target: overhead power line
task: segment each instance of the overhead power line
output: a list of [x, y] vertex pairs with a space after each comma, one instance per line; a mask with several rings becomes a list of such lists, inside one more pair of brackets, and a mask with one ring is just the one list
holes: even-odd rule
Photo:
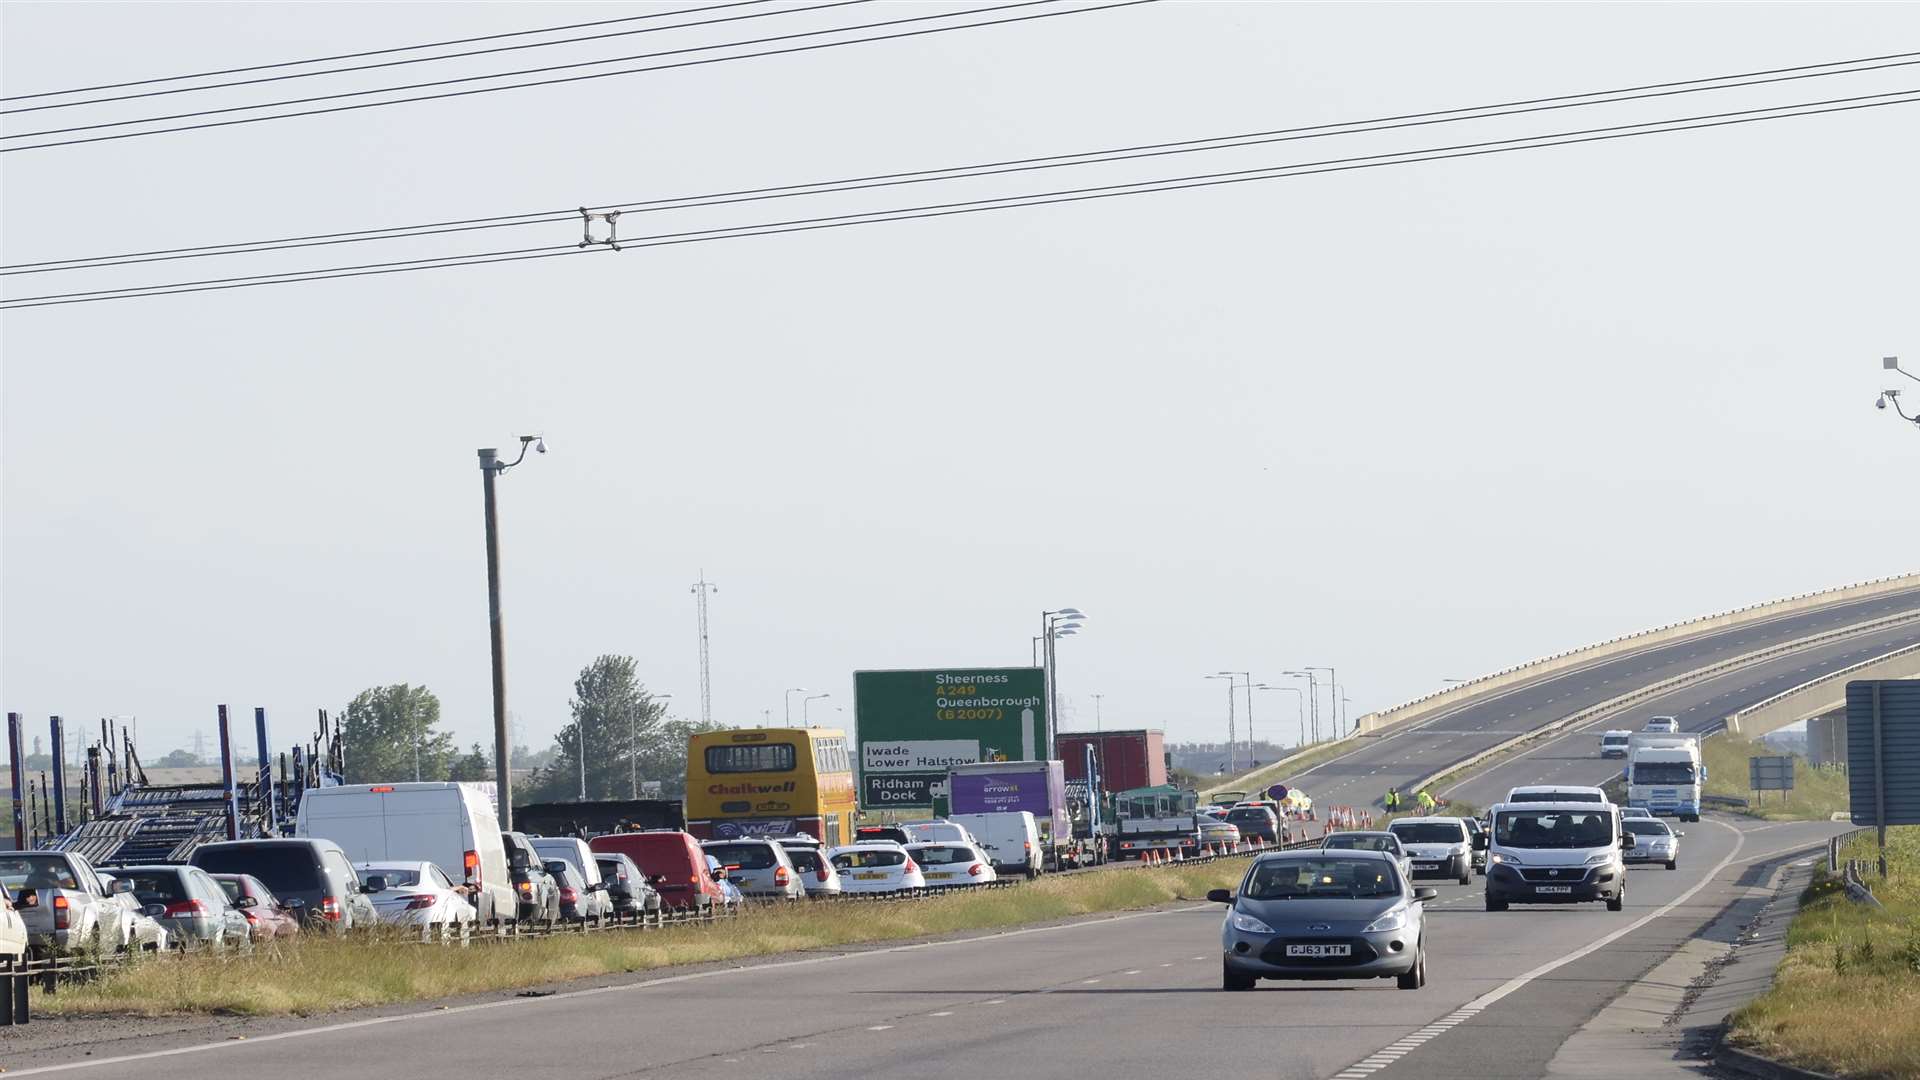
[[603, 244], [474, 253], [431, 259], [160, 284], [151, 286], [26, 297], [0, 303], [0, 310], [303, 282], [615, 250], [669, 246], [1007, 210], [1325, 174], [1515, 152], [1861, 110], [1892, 105], [1920, 103], [1920, 87], [1893, 92], [1724, 113], [1338, 159], [1003, 197], [643, 236], [620, 241], [618, 248]]
[[[987, 20], [752, 52], [523, 82], [256, 116], [53, 141], [0, 149], [0, 154], [263, 122], [552, 85], [798, 53], [971, 29], [999, 26], [1142, 5], [1158, 0], [1114, 0], [1096, 5]], [[1061, 0], [1021, 0], [1017, 3], [762, 38], [530, 69], [263, 103], [29, 132], [0, 136], [0, 140], [27, 139], [301, 104], [306, 104], [584, 67], [745, 46], [1053, 4]]]
[[[1920, 64], [1920, 51], [1611, 89], [1322, 124], [921, 170], [596, 205], [596, 209], [641, 212], [680, 210], [742, 202], [846, 192], [1114, 162], [1528, 114], [1883, 70]], [[37, 262], [0, 267], [0, 277], [295, 249], [577, 221], [580, 210], [554, 210], [282, 238]]]
[[348, 53], [167, 76], [0, 97], [0, 102], [26, 100], [228, 75], [445, 47], [548, 33], [672, 17], [763, 4], [770, 0], [735, 0], [731, 2], [650, 14], [539, 28]]
[[[378, 62], [345, 67], [298, 72], [72, 101], [50, 103], [0, 110], [0, 116], [100, 104], [356, 72], [595, 41], [627, 36], [701, 27], [865, 4], [875, 0], [832, 0], [808, 6], [781, 8], [689, 22], [636, 28], [586, 36], [524, 43], [436, 55]], [[269, 105], [240, 107], [265, 108]], [[620, 62], [609, 60], [588, 63]], [[383, 91], [363, 91], [359, 93], [375, 93]], [[751, 0], [762, 4], [766, 0]]]

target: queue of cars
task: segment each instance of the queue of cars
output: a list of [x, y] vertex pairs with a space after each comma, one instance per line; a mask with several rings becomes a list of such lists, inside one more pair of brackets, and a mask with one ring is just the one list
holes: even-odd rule
[[1425, 903], [1438, 897], [1438, 890], [1414, 885], [1418, 875], [1439, 875], [1470, 886], [1477, 871], [1485, 875], [1484, 904], [1488, 912], [1504, 912], [1513, 904], [1604, 903], [1610, 912], [1624, 910], [1629, 862], [1657, 862], [1676, 868], [1680, 833], [1642, 809], [1617, 807], [1596, 787], [1519, 787], [1479, 819], [1431, 815], [1396, 819], [1385, 830], [1332, 833], [1316, 848], [1258, 854], [1235, 890], [1211, 890], [1209, 899], [1229, 906], [1222, 928], [1222, 988], [1227, 991], [1250, 991], [1260, 980], [1393, 978], [1401, 989], [1418, 990], [1427, 981]]

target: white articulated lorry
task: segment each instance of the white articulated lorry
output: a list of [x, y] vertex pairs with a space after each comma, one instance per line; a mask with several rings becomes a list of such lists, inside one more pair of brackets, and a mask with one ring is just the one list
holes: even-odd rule
[[1700, 751], [1701, 734], [1667, 733], [1643, 731], [1633, 734], [1629, 742], [1626, 774], [1628, 806], [1643, 807], [1658, 816], [1674, 816], [1686, 821], [1699, 821], [1701, 798], [1707, 773]]

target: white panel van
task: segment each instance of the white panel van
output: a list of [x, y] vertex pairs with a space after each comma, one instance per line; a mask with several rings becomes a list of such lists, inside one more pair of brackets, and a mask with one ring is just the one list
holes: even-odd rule
[[294, 828], [298, 837], [328, 839], [341, 846], [350, 863], [423, 860], [436, 864], [455, 882], [474, 886], [472, 898], [480, 923], [512, 921], [518, 912], [504, 845], [489, 796], [481, 789], [453, 782], [407, 782], [388, 784], [364, 784], [314, 788], [303, 793]]

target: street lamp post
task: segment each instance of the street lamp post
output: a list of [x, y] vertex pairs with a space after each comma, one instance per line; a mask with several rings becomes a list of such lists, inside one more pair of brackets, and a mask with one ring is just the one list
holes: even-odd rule
[[1058, 722], [1057, 654], [1055, 643], [1059, 637], [1076, 635], [1085, 617], [1084, 613], [1073, 606], [1055, 610], [1042, 612], [1045, 651], [1043, 657], [1043, 686], [1046, 698], [1044, 744], [1040, 751], [1043, 760], [1050, 760], [1054, 755], [1054, 746]]
[[784, 721], [789, 727], [791, 724], [791, 694], [798, 692], [804, 694], [808, 692], [807, 688], [789, 688], [783, 693], [784, 715]]
[[1256, 684], [1253, 689], [1268, 691], [1279, 691], [1290, 692], [1296, 695], [1296, 699], [1299, 728], [1299, 745], [1304, 746], [1306, 742], [1306, 723], [1305, 700], [1304, 692], [1297, 687], [1285, 686], [1274, 686], [1266, 684]]
[[803, 698], [803, 726], [810, 726], [809, 713], [809, 705], [812, 700], [818, 700], [830, 697], [830, 693], [822, 693]]
[[1235, 682], [1233, 676], [1227, 673], [1202, 676], [1205, 680], [1224, 679], [1229, 681], [1226, 748], [1227, 752], [1225, 768], [1226, 773], [1231, 774], [1237, 770], [1237, 739], [1235, 729], [1236, 720], [1235, 711]]
[[1253, 704], [1252, 681], [1250, 672], [1237, 672], [1223, 671], [1217, 673], [1231, 678], [1236, 676], [1245, 680], [1244, 685], [1247, 697], [1248, 712], [1246, 738], [1249, 748], [1249, 762], [1253, 760], [1253, 746], [1254, 740], [1253, 719], [1254, 711]]
[[[1899, 401], [1899, 389], [1884, 389], [1876, 402], [1876, 407], [1884, 410], [1891, 404], [1897, 415], [1920, 428], [1920, 410], [1913, 416], [1908, 416], [1901, 407]], [[1883, 357], [1883, 369], [1895, 372], [1916, 381], [1920, 381], [1920, 377], [1899, 367], [1898, 356]]]
[[1096, 734], [1102, 730], [1101, 709], [1101, 704], [1105, 695], [1101, 693], [1094, 693], [1090, 695], [1095, 702], [1096, 708]]
[[546, 451], [543, 437], [536, 434], [520, 436], [520, 453], [512, 463], [500, 462], [497, 448], [481, 448], [477, 452], [482, 472], [489, 607], [491, 667], [498, 814], [502, 831], [512, 831], [510, 751], [506, 709], [504, 666], [504, 640], [500, 593], [499, 540], [497, 516], [496, 477], [522, 462], [530, 446], [543, 455]]
[[1325, 671], [1328, 675], [1328, 682], [1330, 695], [1329, 706], [1330, 710], [1329, 721], [1332, 728], [1332, 737], [1337, 738], [1341, 736], [1343, 725], [1339, 712], [1339, 702], [1340, 690], [1337, 680], [1337, 676], [1333, 667], [1309, 667], [1308, 670]]
[[1307, 679], [1309, 686], [1307, 698], [1310, 723], [1313, 742], [1320, 742], [1320, 726], [1318, 716], [1317, 681], [1311, 669], [1299, 671], [1286, 671], [1281, 674], [1287, 677]]

